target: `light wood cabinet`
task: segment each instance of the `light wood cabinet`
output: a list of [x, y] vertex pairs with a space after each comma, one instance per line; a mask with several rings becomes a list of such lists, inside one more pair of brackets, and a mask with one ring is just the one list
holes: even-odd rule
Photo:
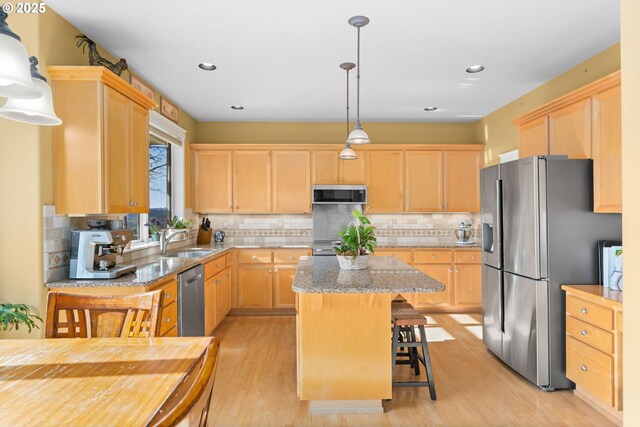
[[57, 214], [116, 214], [149, 212], [149, 153], [148, 110], [156, 104], [127, 83], [103, 67], [72, 67], [56, 66], [48, 68], [53, 92], [54, 107], [63, 124], [53, 129], [53, 165], [54, 199]]
[[594, 183], [594, 211], [605, 213], [622, 213], [622, 180], [621, 171], [622, 167], [621, 120], [621, 93], [620, 86], [616, 86], [592, 96], [592, 103], [593, 112], [592, 121], [592, 148]]
[[454, 305], [452, 288], [453, 282], [453, 266], [450, 264], [416, 264], [415, 268], [434, 278], [445, 285], [445, 289], [443, 292], [425, 293], [419, 293], [415, 294], [415, 307], [419, 309], [422, 308], [445, 307], [450, 307]]
[[521, 124], [519, 127], [519, 158], [534, 156], [549, 155], [548, 117], [546, 115]]
[[216, 325], [216, 293], [215, 276], [205, 280], [204, 285], [204, 299], [205, 321], [205, 334], [207, 335], [211, 334]]
[[193, 150], [193, 157], [194, 195], [194, 211], [202, 213], [223, 213], [232, 212], [232, 151], [204, 150]]
[[443, 201], [444, 197], [443, 190], [443, 155], [442, 151], [407, 151], [405, 155], [405, 185], [406, 189], [405, 202], [405, 210], [408, 212], [437, 212], [443, 210]]
[[444, 211], [451, 212], [480, 212], [480, 170], [483, 164], [482, 153], [477, 151], [444, 151]]
[[274, 308], [295, 308], [295, 294], [292, 288], [293, 281], [296, 273], [297, 265], [276, 265], [274, 268]]
[[239, 264], [237, 268], [238, 309], [270, 309], [273, 307], [272, 276], [272, 265], [249, 264]]
[[271, 152], [268, 150], [249, 150], [245, 151], [233, 151], [233, 211], [249, 213], [272, 212], [272, 185]]
[[271, 154], [273, 173], [273, 212], [286, 213], [311, 213], [311, 158], [309, 150], [274, 150]]
[[573, 103], [554, 111], [549, 114], [549, 151], [551, 155], [566, 155], [572, 159], [586, 159], [591, 158], [591, 100], [588, 98]]
[[226, 309], [227, 303], [227, 283], [226, 285], [227, 279], [226, 271], [221, 271], [214, 277], [215, 295], [215, 322], [214, 329], [223, 321], [227, 313]]
[[315, 150], [311, 151], [312, 161], [312, 184], [334, 185], [339, 184], [349, 185], [366, 184], [366, 156], [364, 152], [356, 149], [357, 159], [353, 160], [339, 160], [340, 150]]
[[373, 213], [392, 212], [404, 212], [404, 152], [400, 150], [367, 151], [367, 170], [368, 202], [366, 208], [367, 212]]
[[454, 305], [457, 307], [477, 307], [482, 306], [482, 270], [481, 265], [467, 264], [456, 264], [454, 268], [454, 280], [455, 284]]

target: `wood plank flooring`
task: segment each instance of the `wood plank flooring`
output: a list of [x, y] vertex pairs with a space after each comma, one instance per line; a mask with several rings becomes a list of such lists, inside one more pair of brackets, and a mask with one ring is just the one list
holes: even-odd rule
[[[567, 391], [543, 392], [512, 371], [486, 349], [481, 340], [480, 314], [460, 315], [434, 314], [428, 331], [429, 347], [433, 364], [438, 400], [433, 403], [428, 397], [428, 390], [424, 388], [394, 389], [392, 400], [384, 403], [385, 413], [378, 415], [308, 415], [308, 403], [299, 401], [296, 396], [295, 317], [227, 317], [214, 332], [221, 340], [220, 354], [209, 419], [209, 426], [457, 426], [614, 426], [614, 424]], [[414, 378], [407, 365], [398, 367], [397, 377], [405, 379]]]

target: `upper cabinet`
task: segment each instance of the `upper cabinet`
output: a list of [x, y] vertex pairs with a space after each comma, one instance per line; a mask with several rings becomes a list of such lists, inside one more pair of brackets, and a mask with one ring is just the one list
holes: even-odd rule
[[313, 185], [337, 185], [341, 184], [348, 185], [362, 185], [366, 184], [366, 154], [361, 150], [355, 149], [358, 158], [354, 160], [339, 160], [340, 150], [314, 150], [311, 152], [312, 160], [312, 169], [311, 180]]
[[580, 88], [537, 109], [514, 121], [519, 130], [519, 157], [527, 157], [533, 155], [565, 155], [573, 159], [593, 159], [593, 172], [594, 212], [621, 213], [621, 117], [620, 72], [616, 72]]
[[63, 124], [53, 129], [53, 170], [54, 200], [57, 214], [116, 214], [149, 212], [149, 155], [148, 112], [156, 104], [104, 67], [75, 67], [57, 66], [48, 68], [54, 97], [54, 107]]
[[339, 160], [338, 145], [261, 145], [191, 144], [195, 212], [206, 213], [243, 212], [248, 213], [310, 213], [313, 184], [336, 185], [368, 185], [367, 212], [479, 212], [479, 172], [482, 165], [484, 145], [387, 145], [379, 144], [356, 148], [358, 160]]
[[273, 212], [288, 213], [311, 213], [311, 156], [309, 150], [274, 150], [271, 155], [272, 156], [273, 176]]
[[373, 213], [386, 212], [404, 212], [404, 152], [401, 150], [373, 150], [367, 152], [367, 175], [368, 195], [367, 212]]
[[272, 212], [271, 176], [272, 172], [271, 163], [271, 152], [268, 150], [233, 151], [233, 208], [234, 212], [254, 213], [257, 212]]

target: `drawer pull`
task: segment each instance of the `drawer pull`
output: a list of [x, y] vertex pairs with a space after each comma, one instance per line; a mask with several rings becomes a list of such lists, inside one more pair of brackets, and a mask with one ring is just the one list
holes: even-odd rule
[[584, 372], [588, 371], [588, 369], [586, 365], [582, 365], [581, 368], [582, 371]]
[[251, 257], [253, 258], [251, 259], [256, 260], [257, 258], [257, 256], [255, 255]]
[[220, 268], [220, 265], [215, 265], [216, 268]]
[[293, 256], [289, 256], [288, 259], [292, 260], [296, 257]]
[[169, 299], [170, 297], [171, 299], [171, 294], [167, 292], [165, 292], [165, 298]]
[[434, 259], [436, 259], [436, 255], [432, 255], [432, 259], [436, 260]]
[[581, 308], [580, 312], [583, 314], [587, 314], [588, 310], [587, 309], [583, 307], [584, 308]]
[[581, 330], [581, 334], [582, 336], [586, 336], [587, 335], [587, 331], [585, 330]]
[[171, 318], [166, 318], [163, 320], [167, 323], [170, 323], [171, 322]]
[[474, 254], [472, 257], [472, 260], [475, 260], [476, 258], [476, 257]]
[[222, 282], [220, 280], [216, 280], [215, 283], [215, 284], [219, 284]]

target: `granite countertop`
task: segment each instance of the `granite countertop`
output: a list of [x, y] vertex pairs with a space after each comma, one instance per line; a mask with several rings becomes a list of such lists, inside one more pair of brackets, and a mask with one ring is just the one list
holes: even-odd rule
[[440, 249], [463, 249], [467, 248], [472, 249], [477, 249], [481, 248], [481, 241], [476, 241], [469, 244], [459, 244], [454, 240], [450, 240], [452, 241], [429, 243], [398, 243], [391, 245], [378, 245], [377, 247], [382, 249], [395, 248], [410, 248], [427, 249], [431, 248]]
[[292, 287], [295, 292], [304, 293], [407, 293], [440, 292], [446, 288], [442, 283], [401, 261], [396, 258], [388, 256], [370, 257], [367, 270], [341, 270], [336, 257], [301, 257], [298, 266]]

